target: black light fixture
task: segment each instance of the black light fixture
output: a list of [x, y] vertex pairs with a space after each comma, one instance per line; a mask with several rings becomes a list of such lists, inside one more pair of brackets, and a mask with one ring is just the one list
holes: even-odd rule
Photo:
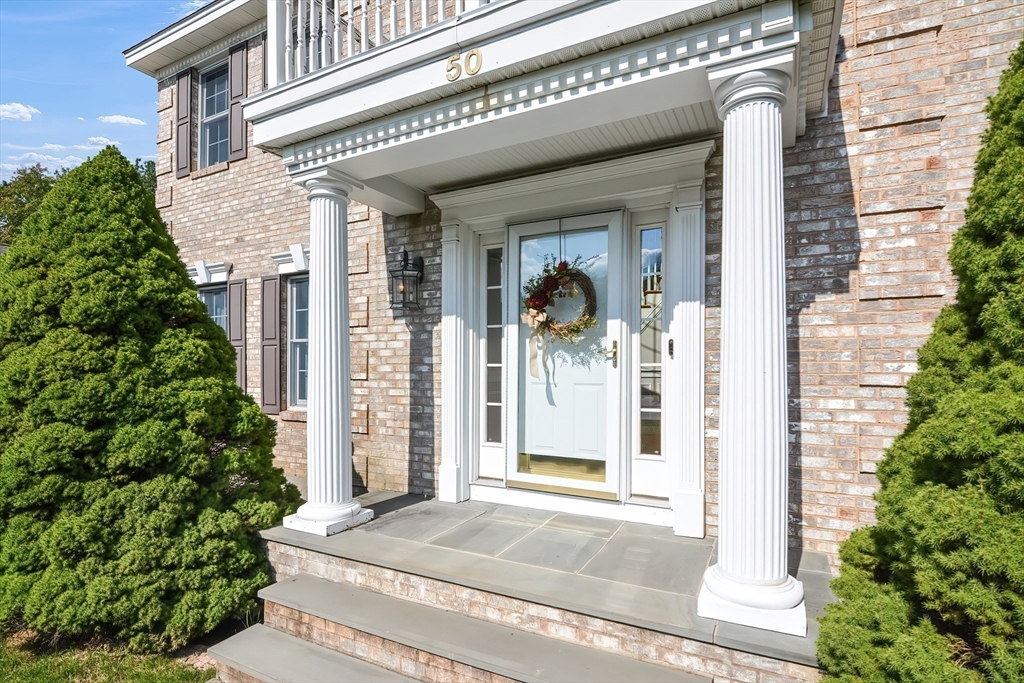
[[398, 268], [389, 270], [391, 281], [391, 309], [419, 309], [419, 286], [423, 279], [424, 267], [424, 259], [420, 256], [413, 258], [411, 262], [407, 251], [403, 250], [402, 261]]

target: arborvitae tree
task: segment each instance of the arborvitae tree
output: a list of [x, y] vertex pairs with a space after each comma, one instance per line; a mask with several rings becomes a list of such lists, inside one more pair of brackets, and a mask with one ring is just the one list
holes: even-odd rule
[[207, 316], [147, 189], [133, 166], [110, 146], [59, 181], [23, 226], [18, 240], [0, 260], [0, 622], [18, 620], [43, 632], [82, 635], [103, 634], [129, 640], [137, 649], [161, 649], [178, 646], [255, 606], [255, 592], [268, 583], [268, 567], [254, 532], [277, 523], [297, 503], [298, 493], [271, 464], [275, 425], [235, 383], [235, 354], [223, 331]]
[[832, 587], [842, 601], [829, 606], [821, 623], [817, 654], [833, 681], [972, 683], [985, 680], [1007, 683], [1024, 681], [1024, 43], [1016, 51], [987, 110], [990, 122], [977, 163], [965, 224], [954, 238], [949, 260], [960, 284], [956, 304], [943, 309], [919, 355], [920, 369], [908, 385], [909, 423], [879, 466], [878, 525], [857, 531], [839, 549], [843, 565]]

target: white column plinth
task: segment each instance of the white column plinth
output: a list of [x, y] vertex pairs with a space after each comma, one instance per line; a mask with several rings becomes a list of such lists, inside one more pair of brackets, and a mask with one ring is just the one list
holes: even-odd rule
[[782, 156], [782, 108], [791, 79], [784, 73], [770, 69], [746, 71], [719, 84], [715, 91], [715, 102], [725, 123], [722, 270], [719, 445], [719, 527], [718, 562], [706, 571], [698, 600], [698, 615], [805, 637], [806, 619], [802, 584], [787, 573], [787, 520], [788, 492], [786, 317]]
[[348, 286], [347, 219], [348, 195], [352, 187], [328, 169], [296, 180], [309, 191], [310, 217], [309, 311], [307, 430], [307, 502], [283, 521], [286, 528], [327, 536], [370, 520], [373, 515], [372, 510], [364, 510], [352, 496], [352, 446]]

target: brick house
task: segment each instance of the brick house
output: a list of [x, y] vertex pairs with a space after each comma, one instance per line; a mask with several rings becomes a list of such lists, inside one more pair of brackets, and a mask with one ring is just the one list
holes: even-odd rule
[[[837, 565], [837, 546], [854, 528], [872, 522], [876, 464], [905, 421], [904, 388], [935, 315], [956, 293], [945, 255], [963, 215], [989, 98], [1024, 26], [1020, 0], [544, 0], [216, 0], [126, 51], [127, 64], [157, 80], [159, 120], [157, 204], [206, 304], [238, 351], [238, 381], [278, 423], [277, 462], [303, 490], [307, 503], [266, 538], [274, 570], [294, 583], [267, 589], [267, 624], [311, 643], [420, 680], [516, 678], [518, 674], [416, 639], [389, 637], [348, 615], [316, 611], [295, 595], [326, 590], [314, 577], [371, 591], [349, 599], [383, 615], [380, 595], [533, 634], [700, 680], [814, 680], [812, 578], [822, 590]], [[678, 567], [695, 588], [679, 598], [685, 619], [642, 615], [640, 591], [618, 608], [567, 598], [580, 572], [552, 577], [552, 596], [426, 566], [423, 547], [373, 551], [368, 522], [379, 491], [435, 498], [434, 515], [491, 514], [509, 507], [565, 515], [663, 530], [661, 541], [708, 549], [705, 565]], [[234, 681], [268, 676], [224, 650], [221, 676]], [[524, 305], [523, 286], [553, 270], [569, 283], [533, 289], [547, 304]], [[544, 325], [580, 320], [573, 332]], [[287, 647], [264, 632], [268, 649]]]

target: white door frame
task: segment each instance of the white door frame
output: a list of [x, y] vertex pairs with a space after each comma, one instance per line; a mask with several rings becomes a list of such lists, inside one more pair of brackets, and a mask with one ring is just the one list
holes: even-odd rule
[[[715, 148], [711, 141], [432, 196], [431, 200], [442, 209], [442, 416], [442, 460], [438, 474], [438, 498], [452, 502], [472, 499], [672, 526], [678, 535], [704, 537], [705, 518], [704, 469], [704, 192], [705, 163]], [[672, 288], [679, 302], [666, 316], [666, 332], [676, 340], [675, 360], [662, 370], [684, 389], [664, 401], [665, 423], [679, 432], [667, 442], [680, 444], [665, 456], [671, 479], [668, 504], [659, 506], [623, 501], [598, 501], [539, 492], [508, 489], [476, 481], [476, 460], [480, 442], [478, 399], [479, 353], [479, 301], [476, 294], [481, 234], [503, 229], [510, 224], [624, 208], [629, 212], [668, 208], [664, 248], [679, 266], [665, 281], [666, 290]], [[621, 439], [625, 454], [630, 452], [626, 439]], [[506, 435], [511, 427], [506, 409]], [[628, 495], [628, 481], [622, 490]]]

